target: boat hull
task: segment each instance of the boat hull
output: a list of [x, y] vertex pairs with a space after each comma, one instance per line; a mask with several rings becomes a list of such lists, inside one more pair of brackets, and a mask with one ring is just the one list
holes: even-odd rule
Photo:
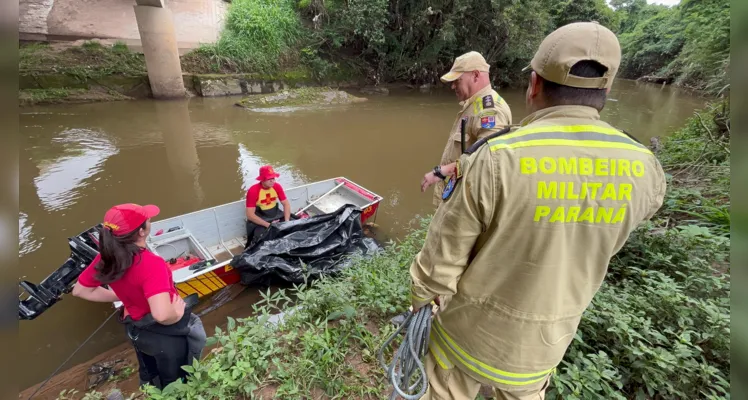
[[[151, 221], [151, 232], [146, 243], [150, 250], [170, 262], [186, 253], [196, 255], [200, 262], [190, 266], [172, 267], [172, 272], [177, 289], [182, 297], [194, 294], [203, 297], [240, 281], [240, 274], [228, 264], [233, 257], [243, 251], [246, 240], [246, 211], [244, 199], [233, 202], [161, 220]], [[98, 236], [97, 225], [70, 239], [71, 255], [65, 263], [38, 285], [23, 280], [20, 285], [27, 297], [19, 296], [19, 319], [33, 320], [61, 299], [63, 295], [70, 292], [79, 275], [98, 253]], [[293, 212], [299, 219], [332, 212], [345, 204], [352, 204], [362, 209], [361, 220], [363, 225], [376, 217], [382, 197], [343, 177], [339, 177], [286, 189], [286, 194]], [[121, 302], [114, 302], [115, 307], [121, 306]]]

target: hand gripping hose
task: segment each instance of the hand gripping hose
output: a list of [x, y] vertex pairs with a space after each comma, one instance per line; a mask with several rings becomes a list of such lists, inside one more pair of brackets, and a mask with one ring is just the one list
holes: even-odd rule
[[[406, 400], [416, 400], [421, 398], [425, 393], [428, 387], [428, 380], [424, 365], [421, 361], [428, 351], [428, 344], [431, 326], [432, 307], [428, 305], [420, 308], [416, 313], [409, 312], [405, 320], [398, 328], [384, 343], [378, 352], [378, 359], [387, 376], [388, 380], [395, 388], [389, 399], [395, 399], [399, 395]], [[383, 359], [383, 353], [401, 331], [405, 331], [405, 335], [400, 346], [395, 352], [391, 364], [387, 365]], [[411, 386], [410, 382], [416, 371], [421, 374]], [[420, 390], [413, 395], [414, 390], [420, 385]]]

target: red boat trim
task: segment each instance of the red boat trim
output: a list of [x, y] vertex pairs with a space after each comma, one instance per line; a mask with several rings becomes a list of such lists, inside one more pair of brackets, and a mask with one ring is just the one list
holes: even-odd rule
[[373, 194], [365, 190], [351, 182], [345, 179], [337, 179], [336, 182], [340, 183], [344, 183], [345, 186], [354, 191], [362, 195], [368, 199], [371, 200], [375, 200], [376, 198]]

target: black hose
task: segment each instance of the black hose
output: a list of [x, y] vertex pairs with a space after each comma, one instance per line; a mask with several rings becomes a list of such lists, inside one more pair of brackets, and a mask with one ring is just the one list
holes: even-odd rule
[[77, 347], [73, 353], [61, 364], [57, 368], [34, 392], [27, 400], [31, 400], [51, 378], [55, 376], [64, 365], [91, 339], [114, 315], [118, 313], [119, 310], [115, 310], [87, 339]]
[[[397, 329], [384, 343], [378, 352], [378, 357], [381, 367], [385, 370], [388, 380], [394, 387], [390, 399], [395, 399], [398, 394], [406, 400], [416, 400], [421, 398], [425, 393], [428, 387], [427, 373], [421, 359], [427, 354], [431, 325], [432, 307], [428, 305], [421, 308], [415, 313], [410, 312], [403, 323]], [[391, 364], [387, 365], [383, 359], [384, 350], [390, 345], [398, 334], [405, 329], [405, 336], [400, 346], [396, 351]], [[421, 374], [411, 386], [410, 382], [416, 372]], [[411, 393], [420, 385], [420, 390], [415, 394]], [[405, 394], [404, 390], [410, 392]]]

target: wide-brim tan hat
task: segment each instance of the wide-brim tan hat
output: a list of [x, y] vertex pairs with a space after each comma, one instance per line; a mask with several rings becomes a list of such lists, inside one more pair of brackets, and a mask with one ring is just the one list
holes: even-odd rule
[[440, 78], [442, 82], [447, 83], [457, 80], [463, 73], [472, 71], [489, 72], [490, 66], [481, 54], [475, 51], [471, 51], [456, 58], [450, 71]]
[[[525, 72], [531, 69], [546, 80], [570, 87], [603, 89], [611, 87], [620, 65], [621, 59], [621, 50], [619, 42], [615, 34], [607, 28], [594, 21], [592, 22], [580, 22], [568, 24], [557, 29], [543, 40], [529, 65], [521, 71]], [[602, 77], [594, 78], [581, 77], [570, 74], [571, 68], [577, 63], [584, 60], [595, 61], [608, 69]]]

